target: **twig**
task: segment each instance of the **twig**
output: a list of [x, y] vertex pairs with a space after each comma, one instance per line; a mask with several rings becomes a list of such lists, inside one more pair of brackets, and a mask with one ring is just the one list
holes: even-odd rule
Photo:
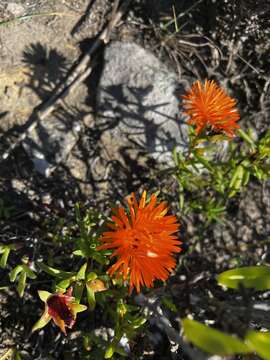
[[261, 93], [260, 99], [260, 103], [262, 111], [266, 114], [267, 114], [267, 109], [265, 103], [265, 98], [267, 94], [269, 94], [268, 90], [270, 83], [270, 77], [265, 83], [262, 94]]
[[38, 123], [40, 121], [46, 118], [55, 108], [58, 103], [69, 94], [82, 82], [89, 76], [93, 68], [90, 64], [93, 55], [99, 47], [109, 42], [112, 30], [118, 23], [125, 12], [130, 2], [130, 0], [125, 1], [122, 6], [119, 7], [120, 0], [115, 0], [110, 21], [106, 27], [95, 41], [87, 53], [86, 53], [78, 64], [68, 76], [64, 82], [57, 87], [49, 100], [40, 106], [40, 111], [34, 111], [32, 115], [33, 117], [31, 123], [27, 127], [27, 128], [17, 139], [2, 156], [2, 159], [7, 159], [11, 153], [26, 137], [28, 133], [34, 130]]
[[[240, 41], [236, 44], [232, 41], [231, 41], [228, 47], [228, 49], [230, 53], [228, 62], [226, 68], [225, 72], [227, 75], [231, 67], [234, 56], [238, 57], [242, 62], [243, 62], [250, 68], [259, 75], [263, 72], [262, 71], [255, 68], [251, 63], [246, 60], [239, 54], [239, 50], [241, 45]], [[234, 50], [233, 47], [235, 45], [236, 45], [236, 48]]]
[[191, 5], [188, 9], [181, 13], [177, 16], [175, 17], [163, 26], [163, 30], [164, 29], [168, 28], [171, 24], [175, 23], [175, 21], [179, 20], [179, 19], [187, 14], [200, 3], [202, 2], [202, 0], [198, 0], [197, 2]]

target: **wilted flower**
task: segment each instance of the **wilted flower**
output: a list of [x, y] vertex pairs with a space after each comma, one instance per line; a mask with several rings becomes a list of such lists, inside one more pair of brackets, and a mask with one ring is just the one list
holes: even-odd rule
[[34, 326], [32, 330], [33, 332], [43, 327], [52, 319], [57, 326], [60, 327], [61, 331], [66, 335], [66, 327], [71, 328], [74, 326], [76, 319], [77, 313], [85, 310], [88, 308], [84, 305], [82, 305], [75, 302], [75, 298], [71, 296], [72, 288], [70, 288], [68, 292], [65, 294], [60, 293], [52, 294], [46, 291], [40, 291], [38, 292], [41, 299], [45, 304], [45, 310], [42, 316]]
[[100, 292], [107, 290], [107, 286], [106, 288], [105, 284], [102, 280], [98, 279], [95, 279], [87, 282], [87, 286], [95, 293]]
[[236, 130], [240, 126], [236, 123], [240, 117], [236, 107], [236, 101], [225, 93], [225, 91], [218, 86], [215, 82], [206, 80], [204, 85], [199, 81], [194, 83], [186, 96], [182, 96], [184, 109], [184, 112], [190, 116], [188, 123], [196, 126], [196, 133], [199, 134], [204, 128], [208, 127], [212, 130], [218, 133], [221, 132], [225, 133], [228, 137], [233, 137], [235, 128]]
[[139, 205], [136, 199], [134, 193], [128, 198], [128, 211], [121, 207], [113, 209], [112, 223], [107, 225], [111, 230], [103, 233], [101, 240], [104, 244], [99, 247], [99, 249], [112, 249], [114, 250], [111, 256], [117, 258], [116, 263], [109, 268], [108, 272], [110, 276], [116, 275], [116, 280], [122, 276], [123, 281], [129, 280], [130, 294], [135, 286], [138, 293], [141, 286], [152, 287], [154, 279], [166, 280], [175, 266], [176, 262], [172, 254], [181, 251], [180, 242], [175, 234], [179, 230], [179, 225], [175, 216], [171, 215], [167, 215], [168, 208], [165, 202], [158, 204], [156, 195], [151, 195], [149, 203], [146, 203], [146, 191], [144, 191], [140, 200]]

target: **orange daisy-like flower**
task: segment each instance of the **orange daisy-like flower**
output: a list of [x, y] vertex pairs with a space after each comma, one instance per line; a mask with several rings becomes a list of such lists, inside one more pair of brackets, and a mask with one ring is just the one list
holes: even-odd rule
[[236, 130], [240, 126], [236, 123], [240, 117], [236, 107], [236, 101], [225, 93], [215, 82], [206, 80], [203, 85], [199, 80], [193, 84], [187, 95], [182, 96], [184, 108], [184, 112], [190, 116], [189, 124], [196, 126], [196, 133], [199, 134], [204, 128], [209, 126], [214, 132], [224, 132], [228, 137], [233, 137], [235, 128]]
[[103, 233], [101, 240], [104, 243], [98, 249], [113, 249], [112, 257], [117, 257], [116, 263], [109, 268], [108, 272], [110, 276], [116, 275], [116, 279], [122, 278], [124, 282], [129, 278], [130, 294], [135, 286], [138, 293], [141, 286], [152, 287], [154, 279], [166, 280], [176, 264], [176, 262], [172, 254], [181, 251], [180, 242], [175, 234], [180, 227], [174, 215], [167, 215], [168, 209], [166, 202], [157, 203], [157, 196], [152, 194], [149, 203], [146, 203], [146, 191], [144, 191], [139, 203], [138, 203], [133, 192], [128, 199], [128, 212], [122, 207], [113, 209], [112, 223], [107, 225], [111, 230]]

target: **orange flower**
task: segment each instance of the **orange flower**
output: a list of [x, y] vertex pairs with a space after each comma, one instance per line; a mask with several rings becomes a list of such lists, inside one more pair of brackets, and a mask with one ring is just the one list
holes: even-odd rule
[[129, 212], [121, 207], [113, 209], [112, 223], [107, 226], [112, 230], [104, 232], [101, 240], [104, 244], [99, 247], [100, 250], [105, 249], [113, 249], [112, 257], [117, 257], [116, 263], [109, 268], [108, 272], [111, 277], [116, 273], [116, 280], [122, 276], [123, 281], [126, 281], [129, 275], [130, 294], [135, 286], [138, 293], [141, 286], [152, 287], [154, 279], [166, 280], [177, 263], [171, 254], [181, 251], [180, 242], [175, 234], [179, 228], [176, 217], [172, 215], [167, 215], [168, 208], [165, 202], [158, 204], [156, 195], [152, 195], [148, 204], [146, 204], [146, 191], [144, 191], [140, 200], [139, 205], [133, 192], [128, 199]]
[[234, 130], [240, 126], [236, 123], [240, 117], [236, 107], [236, 101], [226, 94], [223, 89], [219, 88], [215, 82], [206, 80], [204, 85], [199, 81], [195, 82], [192, 86], [188, 94], [181, 97], [184, 99], [183, 104], [185, 109], [184, 112], [190, 116], [189, 124], [196, 125], [196, 133], [199, 134], [205, 127], [209, 126], [214, 132], [224, 132], [227, 136], [232, 137], [234, 136]]

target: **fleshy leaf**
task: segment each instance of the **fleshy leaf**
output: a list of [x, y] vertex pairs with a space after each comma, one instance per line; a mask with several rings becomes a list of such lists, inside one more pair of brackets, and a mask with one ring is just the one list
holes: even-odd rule
[[77, 281], [74, 288], [74, 292], [73, 296], [74, 296], [77, 303], [79, 303], [81, 300], [84, 288], [85, 287], [85, 283], [81, 281]]
[[93, 310], [94, 309], [96, 304], [95, 295], [94, 291], [93, 291], [89, 285], [89, 284], [86, 283], [87, 294], [87, 298], [89, 306], [89, 310]]
[[17, 289], [19, 296], [19, 297], [23, 297], [24, 292], [26, 285], [26, 280], [27, 276], [26, 272], [22, 271], [19, 276], [18, 285], [17, 284]]
[[171, 299], [167, 297], [163, 297], [162, 299], [162, 303], [166, 306], [165, 307], [171, 311], [176, 313], [177, 312], [177, 308]]
[[97, 274], [95, 272], [91, 272], [87, 274], [87, 281], [95, 280], [97, 278]]
[[8, 258], [11, 250], [9, 247], [6, 247], [3, 252], [3, 255], [1, 256], [0, 265], [1, 268], [5, 268], [7, 263]]
[[116, 345], [114, 349], [114, 351], [123, 357], [128, 357], [129, 355], [124, 349], [122, 346], [118, 345]]
[[211, 354], [223, 356], [251, 352], [248, 346], [243, 342], [235, 337], [222, 332], [212, 328], [193, 320], [185, 318], [182, 322], [185, 334], [189, 341], [191, 342], [199, 348]]
[[37, 277], [35, 273], [26, 265], [22, 265], [23, 271], [27, 274], [27, 278], [28, 277], [31, 279], [35, 279]]
[[63, 280], [56, 284], [56, 290], [60, 292], [62, 292], [66, 291], [66, 290], [70, 285], [73, 281], [73, 277], [69, 278]]
[[256, 144], [255, 143], [251, 137], [250, 134], [249, 134], [245, 132], [241, 129], [238, 129], [237, 132], [238, 135], [248, 144], [253, 148], [256, 148]]
[[73, 253], [74, 255], [84, 257], [84, 255], [82, 251], [78, 249], [78, 250], [73, 251]]
[[136, 318], [132, 321], [132, 325], [133, 329], [137, 329], [141, 327], [143, 325], [144, 325], [147, 320], [147, 319], [142, 317], [138, 317]]
[[245, 171], [243, 166], [240, 164], [234, 169], [232, 177], [229, 185], [229, 189], [231, 189], [228, 196], [231, 198], [232, 197], [239, 191], [243, 182], [244, 174]]
[[19, 265], [15, 267], [9, 274], [10, 281], [13, 282], [17, 279], [16, 278], [18, 275], [23, 269], [21, 265]]
[[266, 266], [251, 266], [249, 267], [245, 267], [237, 268], [223, 272], [218, 277], [218, 283], [225, 286], [229, 288], [237, 289], [241, 283], [245, 288], [253, 288], [257, 290], [266, 290], [270, 289], [270, 267]]
[[70, 278], [70, 277], [75, 275], [76, 274], [72, 272], [68, 272], [64, 271], [48, 266], [47, 265], [40, 262], [38, 264], [39, 266], [42, 270], [50, 275], [63, 279], [66, 278]]
[[83, 265], [82, 266], [78, 272], [76, 277], [78, 281], [79, 280], [84, 280], [85, 278], [85, 274], [87, 267], [87, 262]]
[[247, 334], [245, 339], [249, 347], [265, 360], [270, 360], [270, 331], [266, 332], [262, 332], [250, 331]]
[[21, 357], [19, 352], [15, 350], [15, 355], [14, 360], [23, 360], [22, 357]]
[[108, 359], [112, 358], [113, 354], [114, 354], [115, 350], [114, 346], [111, 344], [106, 350], [104, 357], [104, 359]]

